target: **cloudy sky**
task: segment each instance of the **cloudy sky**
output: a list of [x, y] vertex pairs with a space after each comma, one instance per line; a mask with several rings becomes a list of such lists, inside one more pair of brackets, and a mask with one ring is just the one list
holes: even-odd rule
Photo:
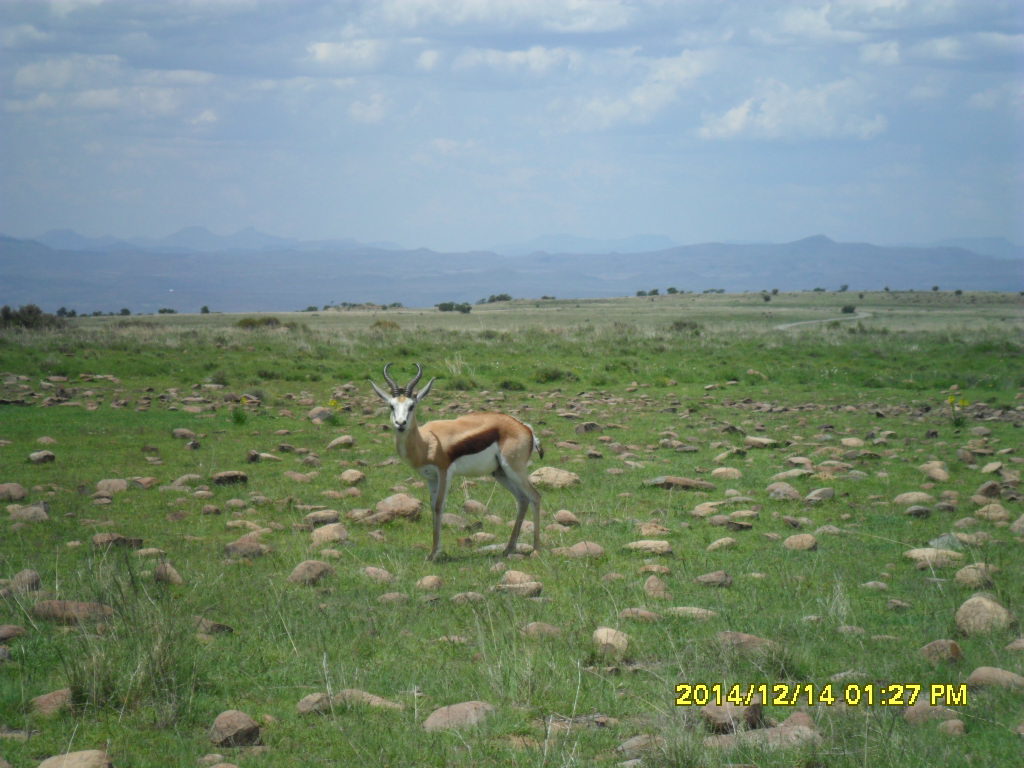
[[469, 249], [560, 232], [603, 239], [658, 232], [683, 243], [710, 241], [787, 241], [822, 232], [838, 240], [906, 243], [965, 236], [1003, 236], [1024, 243], [1024, 4], [1016, 0], [343, 0], [337, 2], [249, 0], [3, 0], [0, 11], [0, 232], [24, 237], [67, 226], [88, 235], [161, 236], [188, 225], [204, 225], [221, 234], [247, 227], [304, 239], [346, 237], [444, 249]]

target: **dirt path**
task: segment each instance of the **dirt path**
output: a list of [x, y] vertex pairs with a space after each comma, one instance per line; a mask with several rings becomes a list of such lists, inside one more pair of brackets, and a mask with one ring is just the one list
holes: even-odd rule
[[872, 317], [871, 313], [863, 312], [859, 312], [851, 315], [845, 315], [838, 318], [830, 318], [792, 322], [778, 325], [773, 328], [776, 330], [788, 330], [796, 327], [814, 324], [865, 319]]

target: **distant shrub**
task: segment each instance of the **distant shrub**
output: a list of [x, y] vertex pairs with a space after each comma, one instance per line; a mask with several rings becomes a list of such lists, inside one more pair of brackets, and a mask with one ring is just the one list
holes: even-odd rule
[[472, 308], [470, 304], [466, 303], [447, 302], [443, 302], [436, 305], [439, 311], [446, 312], [457, 311], [465, 314], [470, 312]]
[[277, 317], [271, 316], [265, 316], [263, 317], [246, 317], [239, 319], [236, 323], [237, 327], [247, 330], [266, 329], [279, 327], [282, 323]]
[[390, 320], [377, 320], [369, 326], [372, 329], [382, 331], [395, 331], [400, 330], [400, 325], [396, 321]]
[[842, 314], [854, 314], [856, 311], [856, 306], [847, 304], [843, 306], [841, 310]]
[[524, 391], [526, 388], [522, 382], [512, 379], [505, 379], [498, 383], [498, 388], [504, 391]]
[[0, 308], [0, 328], [19, 328], [33, 330], [64, 327], [65, 323], [63, 319], [54, 315], [42, 311], [36, 304], [23, 305], [17, 311], [6, 305]]
[[691, 333], [697, 336], [703, 329], [703, 325], [692, 320], [681, 319], [677, 319], [670, 324], [670, 329], [677, 333]]
[[537, 370], [534, 375], [534, 379], [539, 383], [551, 383], [564, 380], [569, 381], [578, 381], [578, 377], [574, 372], [551, 366], [545, 366]]
[[158, 311], [159, 314], [177, 314], [177, 310], [170, 308], [160, 308]]

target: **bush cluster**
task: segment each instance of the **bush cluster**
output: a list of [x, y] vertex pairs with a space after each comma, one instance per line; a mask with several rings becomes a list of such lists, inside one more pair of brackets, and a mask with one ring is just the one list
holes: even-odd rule
[[0, 308], [0, 328], [20, 328], [33, 330], [64, 327], [65, 323], [63, 319], [52, 314], [43, 312], [37, 305], [30, 304], [23, 306], [16, 310], [7, 305]]

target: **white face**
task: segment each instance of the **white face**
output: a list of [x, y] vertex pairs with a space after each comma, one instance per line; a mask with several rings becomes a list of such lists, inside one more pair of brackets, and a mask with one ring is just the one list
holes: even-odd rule
[[432, 378], [420, 392], [410, 396], [403, 394], [392, 395], [387, 393], [370, 380], [370, 383], [375, 393], [389, 406], [392, 425], [400, 432], [404, 432], [414, 421], [414, 414], [416, 406], [429, 392], [434, 381]]
[[418, 401], [403, 395], [398, 395], [400, 396], [388, 398], [388, 403], [391, 410], [390, 414], [392, 423], [397, 431], [403, 432], [413, 420], [414, 411]]

